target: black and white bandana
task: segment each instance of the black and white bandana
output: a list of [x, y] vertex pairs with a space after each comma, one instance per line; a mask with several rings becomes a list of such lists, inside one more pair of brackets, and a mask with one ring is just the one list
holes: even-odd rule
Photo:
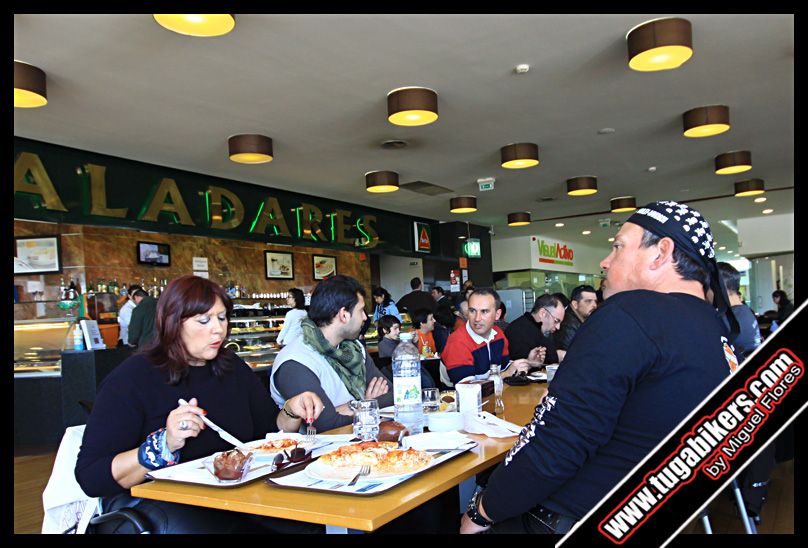
[[715, 257], [714, 242], [709, 223], [699, 212], [684, 204], [664, 200], [650, 203], [636, 211], [627, 221], [640, 226], [661, 237], [669, 237], [675, 242], [675, 247], [685, 253], [708, 272], [710, 279], [710, 286], [714, 295], [714, 304], [721, 314], [727, 314], [732, 333], [737, 334], [739, 327], [732, 313], [725, 287], [718, 270]]

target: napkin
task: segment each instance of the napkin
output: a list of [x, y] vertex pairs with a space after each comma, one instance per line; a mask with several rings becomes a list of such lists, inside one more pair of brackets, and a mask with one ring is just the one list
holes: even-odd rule
[[473, 440], [467, 436], [459, 433], [451, 432], [429, 432], [405, 437], [403, 440], [404, 445], [408, 448], [425, 451], [426, 450], [443, 450], [456, 449], [466, 445]]
[[495, 438], [510, 437], [517, 435], [521, 432], [521, 427], [517, 425], [496, 417], [488, 412], [484, 411], [476, 414], [470, 413], [464, 415], [464, 430], [469, 433], [480, 434]]

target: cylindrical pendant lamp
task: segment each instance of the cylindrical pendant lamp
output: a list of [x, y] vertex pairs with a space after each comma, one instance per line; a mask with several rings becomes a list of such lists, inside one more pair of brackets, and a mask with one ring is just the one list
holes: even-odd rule
[[508, 226], [516, 227], [519, 226], [525, 226], [531, 223], [531, 216], [529, 212], [515, 212], [513, 213], [509, 213], [507, 217], [507, 222]]
[[713, 105], [711, 106], [698, 107], [688, 111], [683, 114], [683, 133], [685, 137], [694, 138], [706, 137], [720, 134], [730, 129], [729, 112], [729, 107], [724, 105]]
[[733, 151], [721, 154], [715, 157], [714, 161], [715, 167], [715, 173], [723, 175], [730, 174], [734, 174], [747, 171], [752, 169], [751, 156], [751, 151]]
[[152, 14], [157, 23], [167, 29], [180, 34], [198, 37], [212, 37], [224, 35], [232, 31], [235, 26], [235, 16], [232, 14]]
[[574, 177], [567, 180], [567, 194], [571, 196], [582, 196], [594, 194], [598, 192], [597, 177], [593, 176], [580, 176], [578, 177]]
[[32, 65], [14, 60], [14, 107], [21, 108], [33, 108], [43, 106], [47, 104], [46, 82], [46, 75], [44, 71]]
[[756, 178], [737, 182], [734, 185], [736, 197], [741, 197], [752, 196], [762, 194], [765, 192], [764, 180]]
[[388, 120], [395, 125], [406, 126], [418, 126], [430, 124], [438, 119], [437, 93], [432, 89], [421, 87], [404, 87], [390, 91], [387, 96], [388, 112]]
[[241, 134], [232, 136], [228, 139], [229, 151], [229, 158], [234, 162], [250, 164], [258, 164], [272, 161], [273, 157], [273, 146], [272, 139], [266, 136], [258, 134]]
[[619, 213], [628, 212], [636, 210], [636, 201], [635, 197], [631, 196], [620, 197], [612, 198], [610, 202], [610, 208], [611, 212], [615, 213]]
[[501, 167], [511, 169], [519, 169], [532, 167], [540, 164], [538, 144], [530, 143], [513, 143], [505, 146], [501, 148]]
[[450, 199], [450, 212], [455, 213], [469, 213], [477, 211], [476, 196], [459, 196]]
[[366, 184], [366, 189], [368, 192], [379, 193], [384, 193], [397, 191], [399, 188], [399, 177], [398, 173], [391, 171], [373, 171], [365, 174]]
[[678, 68], [692, 56], [692, 27], [690, 22], [681, 18], [663, 18], [649, 21], [639, 25], [630, 30], [626, 37], [628, 50], [629, 66], [632, 70], [643, 71], [658, 71]]

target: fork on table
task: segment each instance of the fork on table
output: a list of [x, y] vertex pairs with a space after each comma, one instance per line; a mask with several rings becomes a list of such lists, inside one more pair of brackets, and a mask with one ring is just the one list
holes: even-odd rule
[[315, 443], [316, 439], [316, 435], [317, 433], [316, 429], [313, 425], [313, 418], [312, 421], [308, 423], [305, 434], [304, 441], [308, 443]]
[[368, 465], [362, 465], [359, 471], [356, 475], [347, 485], [349, 486], [353, 486], [357, 483], [358, 479], [362, 476], [366, 476], [370, 473], [371, 467]]

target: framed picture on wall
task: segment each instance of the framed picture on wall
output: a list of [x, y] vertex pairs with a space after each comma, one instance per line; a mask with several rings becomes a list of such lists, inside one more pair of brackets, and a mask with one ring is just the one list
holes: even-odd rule
[[292, 253], [269, 251], [265, 251], [266, 279], [294, 279], [294, 266]]
[[60, 240], [60, 235], [50, 236], [23, 237], [15, 238], [14, 274], [35, 274], [62, 273], [62, 264]]
[[314, 280], [323, 280], [334, 276], [337, 274], [336, 265], [336, 256], [317, 255], [313, 255], [313, 276]]

